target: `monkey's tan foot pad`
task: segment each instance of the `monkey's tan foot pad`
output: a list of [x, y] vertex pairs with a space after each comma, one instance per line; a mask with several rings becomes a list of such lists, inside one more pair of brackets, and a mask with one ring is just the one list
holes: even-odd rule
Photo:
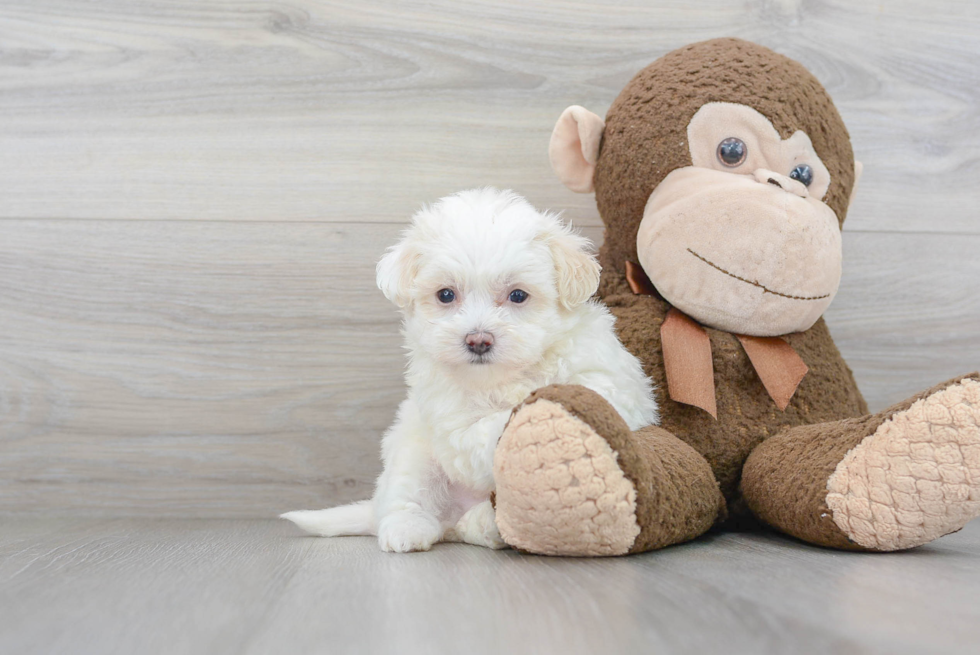
[[898, 412], [846, 454], [827, 482], [827, 506], [832, 510], [834, 523], [854, 542], [869, 549], [887, 551], [911, 548], [958, 530], [980, 514], [980, 380], [967, 378], [918, 400], [906, 410]]
[[640, 532], [636, 510], [636, 490], [619, 466], [617, 454], [596, 430], [557, 402], [540, 398], [520, 408], [512, 418], [499, 441], [495, 455], [494, 470], [496, 489], [496, 522], [504, 541], [514, 548], [537, 554], [575, 556], [605, 556], [627, 554]]

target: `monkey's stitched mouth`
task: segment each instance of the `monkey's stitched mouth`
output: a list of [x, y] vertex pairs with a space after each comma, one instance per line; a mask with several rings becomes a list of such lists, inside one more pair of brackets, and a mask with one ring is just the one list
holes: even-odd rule
[[818, 296], [797, 296], [786, 294], [771, 290], [758, 282], [743, 278], [728, 271], [708, 260], [691, 249], [687, 247], [687, 251], [706, 264], [730, 277], [758, 288], [762, 289], [764, 293], [768, 293], [789, 299], [802, 300], [806, 301], [811, 300], [816, 300], [828, 298], [831, 294], [826, 294]]

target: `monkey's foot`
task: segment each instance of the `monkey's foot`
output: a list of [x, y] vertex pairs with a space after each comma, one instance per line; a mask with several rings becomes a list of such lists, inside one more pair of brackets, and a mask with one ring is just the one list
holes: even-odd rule
[[513, 547], [538, 554], [590, 556], [626, 554], [640, 531], [636, 515], [636, 490], [617, 464], [617, 454], [592, 427], [552, 400], [540, 399], [525, 405], [513, 417], [498, 444], [495, 456], [496, 522], [504, 540]]
[[826, 503], [838, 528], [853, 542], [871, 550], [890, 551], [915, 547], [962, 528], [966, 523], [980, 515], [980, 379], [966, 378], [916, 401], [907, 409], [895, 413], [872, 434], [847, 453], [828, 480]]
[[505, 542], [519, 550], [546, 555], [587, 556], [616, 555], [644, 551], [693, 538], [710, 528], [724, 503], [707, 462], [687, 445], [655, 425], [633, 433], [615, 410], [596, 393], [579, 386], [554, 386], [536, 391], [513, 416], [496, 448], [494, 470], [496, 489], [496, 523]]

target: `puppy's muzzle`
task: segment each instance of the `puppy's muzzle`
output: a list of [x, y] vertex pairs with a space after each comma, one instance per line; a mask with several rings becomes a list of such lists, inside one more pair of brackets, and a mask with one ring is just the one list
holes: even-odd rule
[[465, 342], [469, 351], [473, 353], [481, 356], [486, 354], [493, 348], [494, 338], [491, 333], [479, 331], [480, 332], [472, 332], [466, 335]]

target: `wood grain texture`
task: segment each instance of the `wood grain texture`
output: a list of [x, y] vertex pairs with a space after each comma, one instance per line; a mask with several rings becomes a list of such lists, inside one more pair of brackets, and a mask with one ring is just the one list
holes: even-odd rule
[[[0, 503], [0, 512], [17, 513], [246, 517], [273, 516], [287, 509], [326, 506], [369, 496], [379, 466], [378, 441], [404, 394], [398, 314], [374, 287], [373, 266], [385, 246], [396, 239], [400, 226], [316, 223], [101, 221], [7, 221], [0, 221]], [[953, 375], [980, 368], [980, 299], [971, 284], [980, 279], [980, 236], [845, 233], [846, 278], [827, 318], [873, 409], [879, 409]], [[586, 235], [601, 240], [599, 228], [586, 228]]]
[[489, 184], [518, 189], [539, 206], [568, 209], [580, 224], [599, 225], [592, 199], [562, 190], [549, 170], [545, 149], [554, 121], [565, 106], [578, 102], [602, 114], [629, 77], [655, 58], [686, 43], [719, 36], [739, 36], [762, 43], [800, 60], [824, 82], [838, 103], [866, 172], [849, 224], [855, 229], [980, 233], [974, 188], [980, 154], [980, 71], [974, 59], [980, 48], [980, 4], [969, 0], [903, 0], [884, 4], [829, 0], [789, 0], [629, 2], [425, 2], [191, 0], [167, 1], [6, 0], [0, 8], [0, 156], [1, 216], [13, 218], [110, 218], [404, 222], [419, 204], [461, 188]]
[[309, 224], [46, 221], [25, 223], [0, 222], [0, 362], [3, 413], [0, 418], [1, 502], [6, 510], [85, 505], [115, 511], [264, 516], [299, 505], [315, 504], [323, 498], [351, 499], [368, 495], [379, 468], [378, 441], [404, 394], [401, 372], [403, 361], [397, 315], [373, 285], [374, 264], [398, 227]]
[[596, 241], [602, 236], [593, 198], [564, 191], [549, 170], [545, 148], [554, 120], [566, 105], [579, 102], [602, 114], [628, 78], [652, 59], [685, 43], [728, 34], [753, 39], [803, 61], [836, 97], [866, 171], [845, 231], [846, 277], [828, 319], [872, 406], [880, 408], [947, 377], [980, 367], [980, 225], [976, 184], [980, 115], [980, 4], [964, 0], [902, 0], [881, 5], [825, 0], [614, 2], [428, 2], [161, 0], [4, 0], [0, 13], [0, 513], [253, 517], [367, 497], [378, 472], [378, 441], [404, 393], [398, 317], [373, 286], [373, 264], [418, 205], [460, 188], [489, 184], [516, 188], [539, 206], [562, 209]]
[[0, 650], [9, 653], [69, 653], [76, 655], [103, 653], [242, 653], [313, 545], [285, 537], [282, 532], [260, 522], [157, 522], [129, 523], [121, 521], [52, 522], [5, 523], [0, 548], [0, 604], [3, 610], [0, 622]]
[[388, 653], [541, 653], [753, 653], [974, 654], [980, 639], [980, 566], [980, 522], [913, 552], [886, 554], [841, 553], [813, 547], [766, 533], [709, 535], [691, 543], [648, 554], [610, 559], [545, 558], [444, 543], [427, 553], [393, 555], [380, 552], [372, 538], [321, 539], [297, 536], [295, 527], [284, 522], [162, 520], [56, 521], [33, 518], [5, 520], [0, 538], [0, 651], [20, 655], [166, 653], [222, 655]]

